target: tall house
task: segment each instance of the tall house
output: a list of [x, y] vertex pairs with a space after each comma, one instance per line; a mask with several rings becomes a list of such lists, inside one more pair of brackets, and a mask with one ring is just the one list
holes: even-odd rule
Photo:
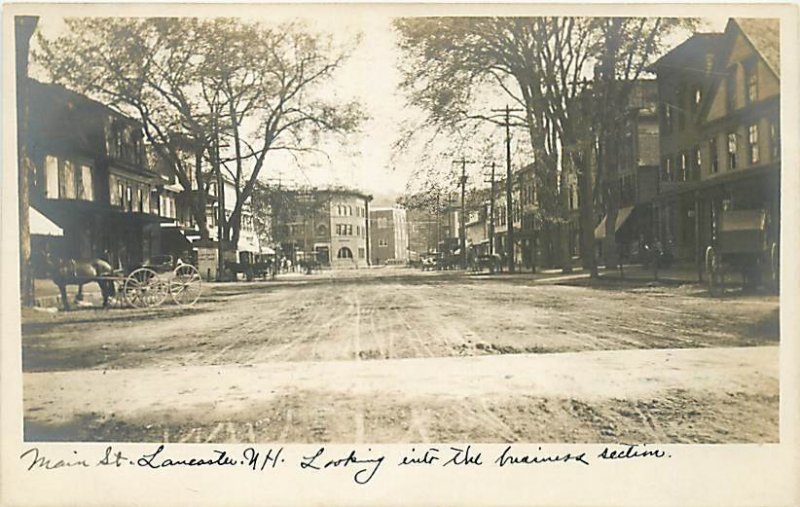
[[697, 34], [653, 64], [659, 81], [661, 161], [658, 196], [655, 203], [656, 230], [660, 240], [680, 259], [693, 260], [699, 269], [704, 248], [715, 240], [720, 211], [738, 209], [766, 209], [776, 235], [779, 211], [780, 165], [780, 76], [779, 19], [730, 19], [723, 34]]
[[142, 128], [139, 123], [93, 100], [55, 84], [46, 84], [31, 80], [30, 85], [30, 116], [29, 143], [33, 164], [31, 182], [31, 206], [57, 224], [64, 231], [57, 253], [68, 258], [88, 259], [96, 257], [105, 258], [116, 267], [130, 268], [161, 252], [160, 223], [166, 220], [160, 216], [170, 211], [162, 208], [172, 202], [162, 198], [165, 180], [148, 163], [144, 148]]
[[408, 225], [405, 208], [397, 207], [372, 208], [369, 215], [370, 225], [371, 261], [374, 265], [397, 263], [404, 264], [409, 260], [409, 242]]
[[[657, 111], [659, 103], [659, 90], [657, 81], [641, 79], [633, 83], [625, 110], [621, 112], [620, 119], [622, 123], [621, 134], [616, 145], [617, 177], [610, 185], [616, 185], [619, 198], [617, 215], [615, 221], [613, 238], [607, 238], [607, 220], [605, 215], [595, 229], [594, 236], [598, 243], [600, 254], [611, 251], [607, 242], [614, 241], [620, 247], [623, 258], [631, 256], [641, 239], [650, 241], [652, 237], [652, 203], [657, 194], [658, 186], [659, 154], [661, 150], [659, 143], [659, 117]], [[578, 242], [573, 231], [571, 244]], [[577, 186], [577, 177], [573, 185]]]

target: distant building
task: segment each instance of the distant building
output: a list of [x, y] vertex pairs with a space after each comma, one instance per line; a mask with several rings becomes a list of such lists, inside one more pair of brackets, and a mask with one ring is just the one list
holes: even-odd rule
[[164, 189], [165, 179], [147, 163], [141, 124], [100, 103], [56, 84], [46, 84], [30, 80], [29, 145], [33, 164], [30, 182], [30, 205], [63, 230], [63, 238], [49, 240], [34, 246], [33, 267], [41, 272], [41, 252], [46, 247], [56, 249], [59, 256], [79, 259], [104, 258], [116, 267], [131, 268], [163, 252], [160, 223], [169, 221], [170, 209], [174, 208], [172, 197]]
[[[240, 223], [240, 231], [237, 245], [231, 245], [235, 259], [230, 259], [242, 263], [252, 263], [261, 252], [261, 247], [259, 238], [255, 228], [250, 198], [248, 198], [242, 207]], [[219, 202], [216, 181], [209, 186], [209, 199], [210, 203], [206, 211], [206, 219], [210, 241], [217, 241], [218, 235]], [[230, 219], [236, 204], [236, 189], [234, 183], [225, 177], [224, 182], [224, 204], [226, 220]]]
[[659, 192], [655, 202], [655, 230], [661, 242], [670, 247], [676, 257], [695, 262], [700, 272], [704, 248], [714, 241], [722, 210], [764, 209], [770, 217], [771, 235], [774, 239], [779, 234], [781, 150], [780, 121], [780, 28], [778, 19], [730, 19], [723, 34], [695, 35], [657, 61], [652, 67], [658, 75], [661, 155]]
[[369, 236], [369, 203], [372, 197], [358, 191], [341, 188], [321, 189], [311, 189], [283, 190], [274, 195], [272, 207], [272, 218], [275, 241], [280, 244], [282, 254], [291, 259], [294, 264], [312, 260], [334, 268], [356, 268], [368, 266], [370, 245]]
[[370, 227], [371, 261], [374, 266], [387, 263], [396, 263], [405, 264], [409, 259], [409, 236], [406, 209], [399, 207], [373, 208], [370, 212]]

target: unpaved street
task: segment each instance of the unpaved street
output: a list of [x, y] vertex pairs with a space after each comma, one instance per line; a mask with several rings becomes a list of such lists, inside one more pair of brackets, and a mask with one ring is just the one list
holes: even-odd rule
[[288, 276], [276, 281], [208, 286], [199, 304], [188, 310], [170, 306], [149, 310], [81, 310], [65, 314], [27, 313], [22, 320], [26, 438], [50, 440], [257, 441], [311, 442], [526, 441], [770, 442], [778, 440], [778, 299], [773, 296], [741, 296], [712, 300], [698, 286], [586, 286], [520, 277], [483, 277], [386, 269], [309, 276]]

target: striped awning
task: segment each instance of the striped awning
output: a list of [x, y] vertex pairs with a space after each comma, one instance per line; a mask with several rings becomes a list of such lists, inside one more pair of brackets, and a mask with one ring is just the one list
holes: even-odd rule
[[29, 207], [29, 227], [31, 235], [56, 236], [63, 236], [63, 229], [58, 226], [33, 207]]
[[[630, 216], [634, 208], [630, 207], [620, 208], [616, 218], [614, 232], [618, 232]], [[603, 240], [606, 236], [606, 232], [607, 214], [595, 229], [594, 234], [596, 240]]]

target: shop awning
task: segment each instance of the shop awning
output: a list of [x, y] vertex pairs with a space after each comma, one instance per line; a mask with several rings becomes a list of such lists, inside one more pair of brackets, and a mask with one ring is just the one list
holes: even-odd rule
[[[614, 231], [618, 232], [630, 216], [634, 208], [630, 207], [620, 208], [617, 214]], [[594, 234], [596, 240], [603, 240], [606, 236], [606, 232], [607, 214], [595, 229]]]
[[34, 235], [53, 236], [63, 236], [63, 230], [58, 226], [33, 207], [29, 207], [29, 224], [30, 234]]
[[261, 250], [261, 254], [272, 255], [273, 255], [277, 252], [272, 248], [268, 247], [262, 247]]

